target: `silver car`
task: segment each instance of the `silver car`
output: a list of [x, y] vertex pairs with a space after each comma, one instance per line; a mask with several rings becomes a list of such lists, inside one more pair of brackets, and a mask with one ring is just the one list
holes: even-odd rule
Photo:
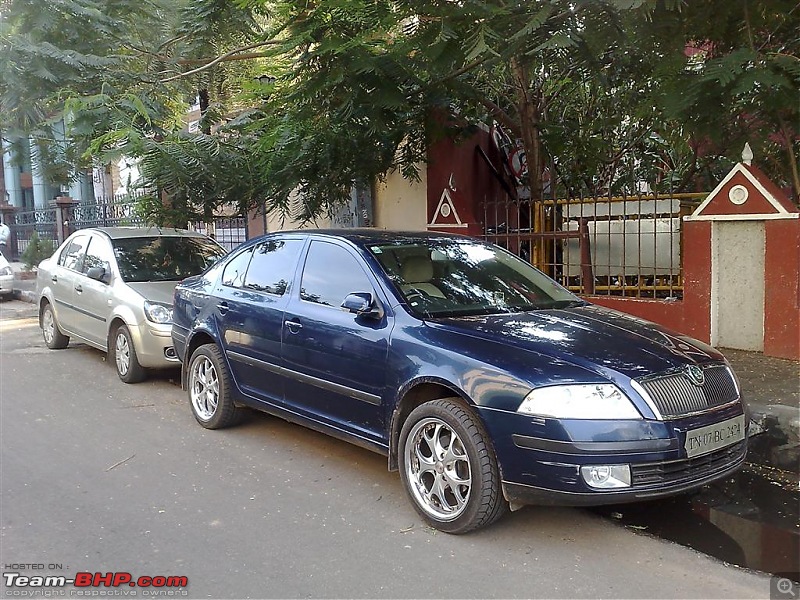
[[72, 338], [107, 352], [113, 360], [121, 380], [129, 384], [142, 380], [148, 368], [176, 367], [180, 365], [171, 342], [172, 305], [174, 288], [180, 280], [200, 273], [227, 253], [223, 247], [204, 235], [183, 230], [152, 228], [119, 227], [86, 229], [75, 232], [47, 259], [39, 265], [37, 280], [40, 325], [46, 345], [52, 349], [64, 349]]

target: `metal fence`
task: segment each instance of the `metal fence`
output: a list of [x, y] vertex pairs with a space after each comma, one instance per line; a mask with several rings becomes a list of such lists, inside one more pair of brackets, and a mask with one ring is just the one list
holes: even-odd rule
[[229, 216], [227, 217], [216, 217], [210, 222], [201, 221], [191, 222], [187, 225], [189, 229], [208, 235], [230, 251], [248, 239], [247, 224], [246, 217]]
[[643, 194], [547, 200], [541, 203], [504, 198], [484, 204], [484, 239], [505, 247], [533, 263], [575, 293], [610, 295], [645, 298], [682, 298], [683, 290], [682, 262], [682, 217], [691, 213], [707, 194], [675, 194], [663, 195]]
[[10, 237], [6, 252], [11, 260], [18, 260], [26, 250], [35, 233], [39, 239], [48, 241], [55, 247], [58, 242], [58, 236], [56, 212], [55, 207], [30, 211], [16, 212], [11, 216], [4, 219], [10, 230]]
[[[60, 236], [81, 229], [93, 227], [144, 226], [150, 224], [137, 211], [137, 196], [126, 195], [113, 198], [95, 200], [76, 204], [62, 211], [55, 207], [42, 208], [31, 211], [16, 212], [7, 216], [6, 221], [11, 231], [7, 252], [12, 260], [19, 260], [29, 245], [34, 233], [41, 239], [50, 241], [54, 247], [58, 245]], [[230, 251], [248, 238], [246, 217], [236, 216], [217, 216], [206, 222], [202, 221], [188, 222], [185, 228], [209, 235]]]

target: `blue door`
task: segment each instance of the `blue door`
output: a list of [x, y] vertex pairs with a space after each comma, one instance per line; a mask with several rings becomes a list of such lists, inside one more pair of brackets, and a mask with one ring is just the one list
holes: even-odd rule
[[281, 371], [281, 351], [283, 314], [288, 298], [288, 292], [304, 242], [299, 239], [274, 238], [248, 248], [232, 259], [226, 266], [215, 294], [216, 304], [215, 310], [222, 344], [236, 383], [240, 390], [252, 398], [280, 405], [284, 395], [284, 377]]
[[384, 408], [382, 401], [386, 380], [386, 365], [389, 336], [393, 319], [388, 314], [379, 319], [353, 314], [342, 309], [341, 305], [347, 295], [356, 292], [377, 293], [373, 278], [352, 249], [329, 241], [313, 240], [309, 246], [301, 275], [299, 288], [292, 291], [284, 316], [283, 347], [283, 364], [287, 371], [286, 390], [286, 403], [314, 419], [373, 441], [384, 443]]

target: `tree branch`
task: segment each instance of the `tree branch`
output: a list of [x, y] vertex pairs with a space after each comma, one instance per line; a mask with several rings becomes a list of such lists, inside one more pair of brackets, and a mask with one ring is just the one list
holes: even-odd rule
[[517, 137], [521, 137], [522, 132], [519, 123], [512, 119], [510, 115], [498, 105], [489, 99], [483, 98], [477, 98], [477, 101], [483, 106], [488, 109], [491, 115], [504, 126], [511, 130]]
[[241, 58], [236, 55], [249, 50], [270, 45], [275, 45], [281, 42], [274, 40], [268, 40], [234, 49], [214, 59], [200, 67], [163, 79], [160, 83], [166, 83], [199, 73], [209, 69], [219, 63], [228, 60], [245, 60], [244, 54]]

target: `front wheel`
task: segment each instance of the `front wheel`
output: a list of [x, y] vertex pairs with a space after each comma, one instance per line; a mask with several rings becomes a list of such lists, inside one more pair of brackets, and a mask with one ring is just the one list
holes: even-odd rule
[[119, 378], [126, 383], [136, 383], [142, 381], [145, 377], [145, 371], [138, 361], [136, 352], [129, 329], [125, 325], [121, 325], [116, 329], [113, 339], [112, 349], [115, 365]]
[[502, 496], [497, 463], [485, 432], [479, 421], [456, 399], [441, 399], [422, 404], [411, 413], [402, 428], [399, 446], [401, 461], [400, 475], [405, 488], [416, 510], [431, 526], [448, 533], [461, 534], [490, 524], [507, 511], [507, 503]]
[[231, 426], [239, 420], [241, 410], [236, 407], [231, 396], [231, 377], [222, 355], [217, 346], [213, 344], [207, 344], [199, 347], [194, 351], [189, 362], [188, 381], [188, 391], [191, 409], [198, 423], [208, 429], [216, 429]]

